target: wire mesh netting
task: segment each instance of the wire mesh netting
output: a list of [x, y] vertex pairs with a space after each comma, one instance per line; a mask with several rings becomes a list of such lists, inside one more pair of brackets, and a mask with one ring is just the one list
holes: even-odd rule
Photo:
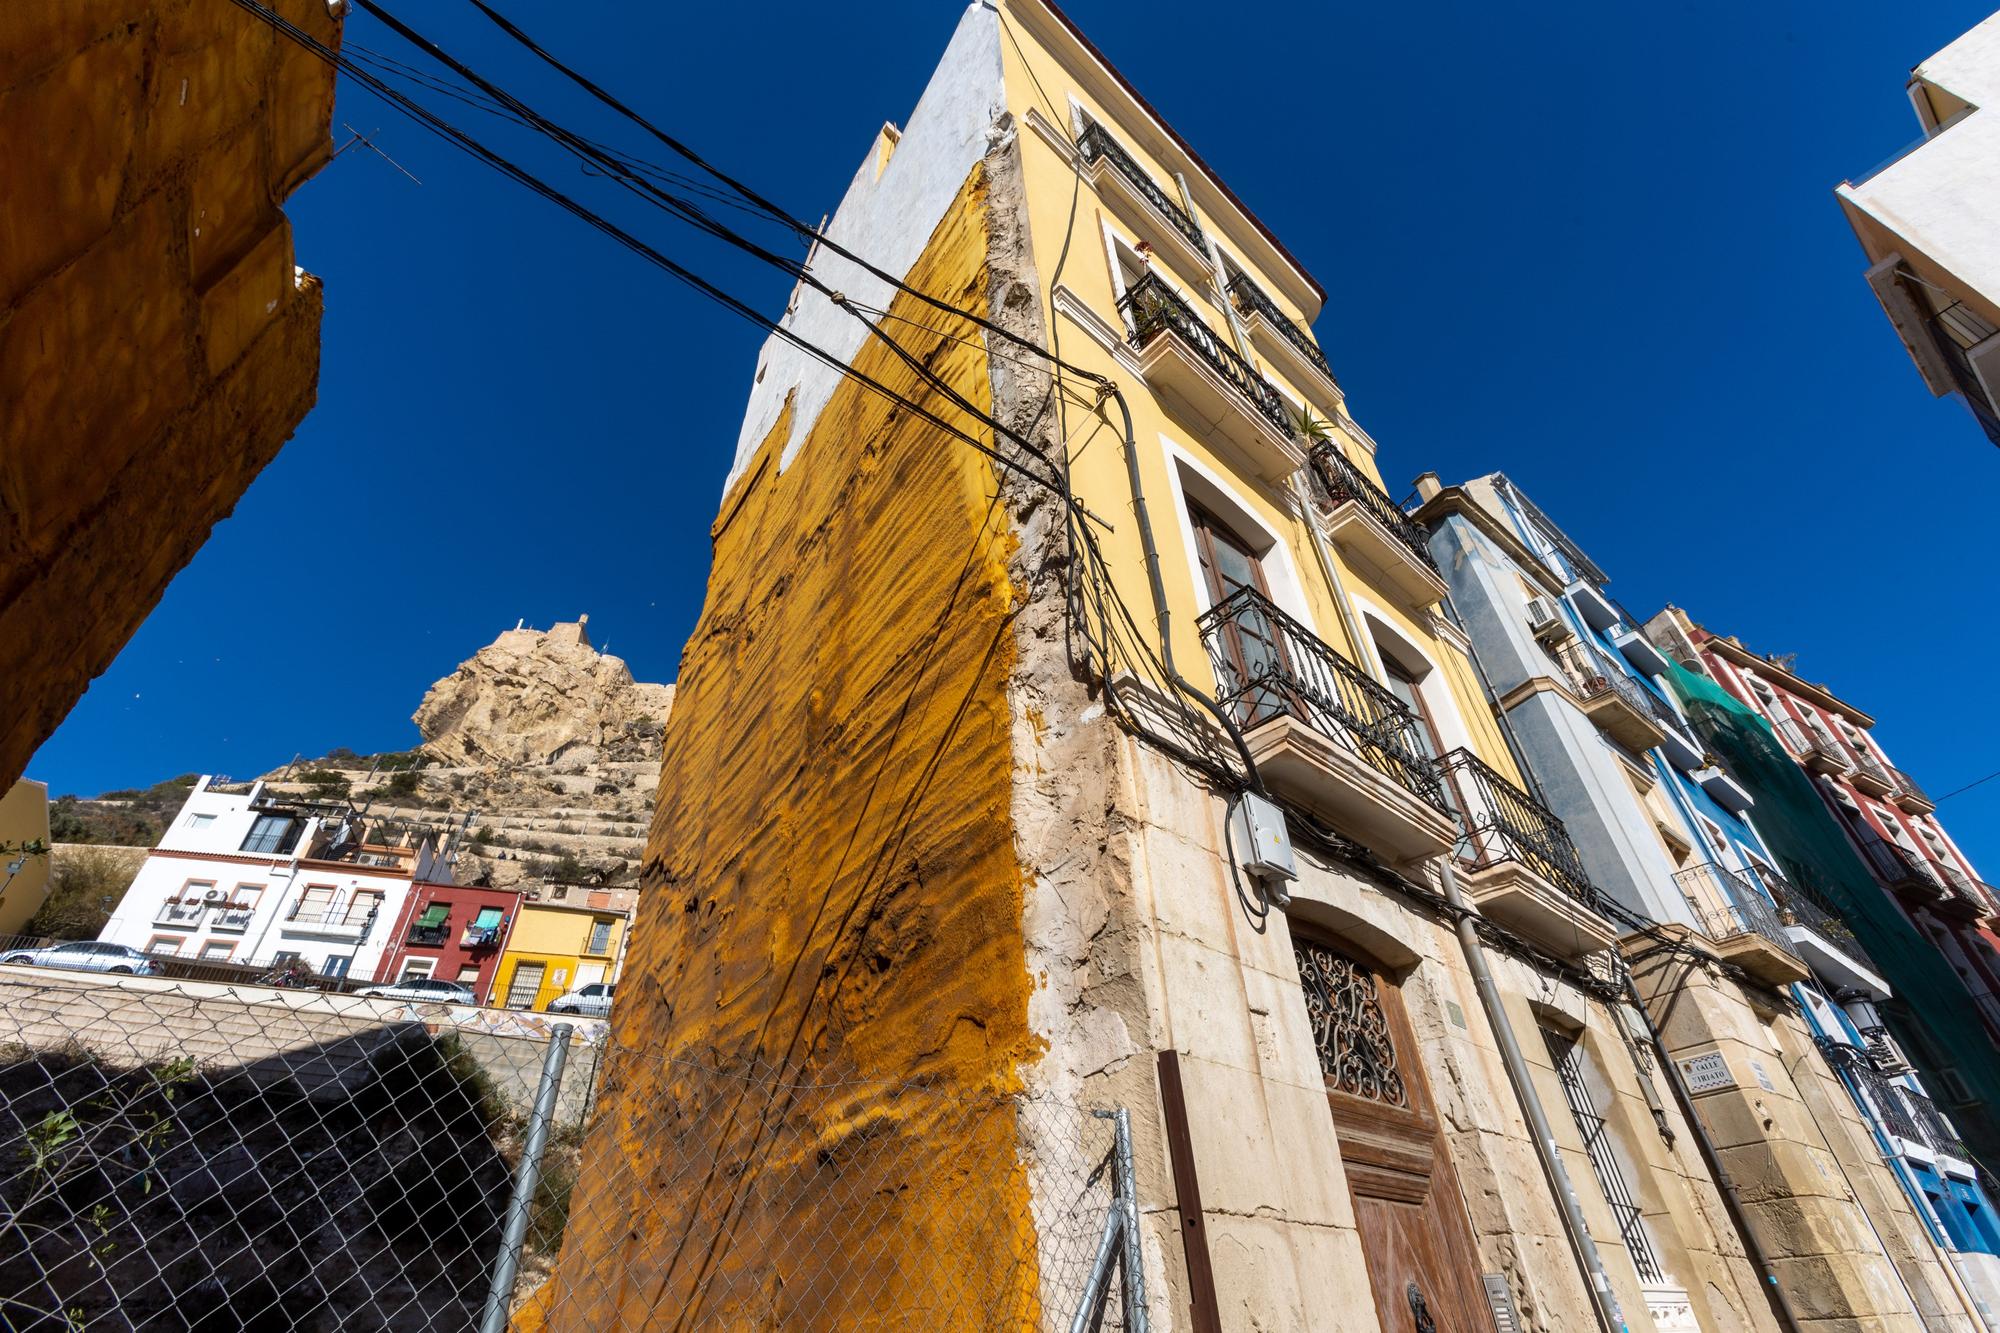
[[[607, 1051], [604, 1025], [585, 1023], [556, 1037], [495, 1015], [469, 1026], [433, 1010], [356, 997], [14, 969], [0, 976], [0, 1327], [24, 1330], [273, 1330], [1070, 1328], [1122, 1185], [1105, 1114], [1043, 1097], [969, 1094], [909, 1081], [783, 1078], [770, 1069], [725, 1069], [642, 1050]], [[1115, 1288], [1102, 1327], [1124, 1327]]]

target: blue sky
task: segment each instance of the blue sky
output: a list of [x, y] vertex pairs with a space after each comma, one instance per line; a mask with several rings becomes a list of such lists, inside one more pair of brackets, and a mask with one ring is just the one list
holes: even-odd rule
[[[1889, 753], [1937, 795], [2000, 768], [2000, 719], [1947, 699], [1984, 697], [1992, 651], [1985, 499], [2000, 459], [1956, 401], [1931, 401], [1860, 277], [1861, 255], [1830, 192], [1917, 137], [1902, 85], [1908, 68], [1981, 19], [1983, 3], [1556, 4], [1533, 9], [1266, 3], [1219, 24], [1210, 5], [1073, 0], [1070, 12], [1328, 287], [1318, 332], [1391, 481], [1506, 470], [1613, 575], [1613, 591], [1640, 616], [1670, 600], [1761, 651], [1798, 652], [1800, 669], [1875, 712]], [[593, 632], [643, 679], [670, 680], [702, 600], [711, 523], [760, 339], [756, 331], [349, 87], [334, 119], [371, 133], [422, 185], [359, 148], [345, 153], [291, 200], [299, 262], [326, 282], [320, 403], [28, 770], [58, 791], [94, 792], [199, 769], [245, 775], [342, 744], [364, 751], [414, 745], [409, 715], [426, 687], [502, 629], [591, 614]], [[881, 122], [905, 118], [956, 21], [956, 4], [668, 6], [511, 4], [508, 12], [640, 109], [803, 216], [830, 210]], [[404, 15], [529, 99], [647, 156], [660, 152], [583, 106], [462, 4], [425, 4]], [[788, 284], [615, 200], [607, 207], [774, 314]], [[425, 100], [592, 201], [611, 199], [604, 185], [476, 110], [425, 93]], [[2000, 875], [2000, 781], [1947, 801], [1940, 814], [1990, 878]], [[353, 15], [349, 43], [417, 60], [373, 18]]]

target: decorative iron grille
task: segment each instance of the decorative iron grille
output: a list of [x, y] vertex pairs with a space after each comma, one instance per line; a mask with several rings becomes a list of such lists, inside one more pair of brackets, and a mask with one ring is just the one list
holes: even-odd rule
[[1880, 1124], [1891, 1135], [1917, 1143], [1926, 1142], [1923, 1133], [1901, 1096], [1901, 1090], [1880, 1072], [1864, 1062], [1857, 1061], [1847, 1065], [1847, 1072], [1851, 1074], [1873, 1108]]
[[1130, 321], [1132, 345], [1143, 348], [1162, 335], [1174, 337], [1244, 396], [1251, 408], [1287, 436], [1293, 435], [1292, 423], [1281, 395], [1259, 372], [1217, 336], [1194, 311], [1157, 273], [1148, 272], [1129, 288], [1119, 305]]
[[1328, 510], [1347, 502], [1354, 502], [1397, 538], [1423, 565], [1435, 571], [1436, 566], [1428, 548], [1425, 532], [1383, 491], [1350, 462], [1333, 442], [1322, 442], [1313, 449], [1311, 456], [1313, 480], [1329, 502]]
[[1844, 748], [1819, 726], [1806, 726], [1791, 718], [1781, 718], [1775, 724], [1775, 729], [1791, 751], [1802, 759], [1820, 758], [1841, 771], [1851, 768], [1853, 761]]
[[1673, 710], [1630, 675], [1608, 661], [1604, 654], [1580, 640], [1574, 640], [1555, 650], [1556, 660], [1579, 698], [1587, 700], [1609, 693], [1616, 695], [1634, 710], [1660, 726], [1685, 734], [1685, 727]]
[[1441, 762], [1445, 794], [1461, 830], [1460, 857], [1478, 867], [1509, 860], [1517, 861], [1586, 906], [1597, 907], [1598, 898], [1569, 834], [1558, 817], [1468, 750], [1462, 748], [1450, 751]]
[[1397, 1056], [1375, 975], [1361, 964], [1312, 940], [1293, 941], [1307, 1012], [1323, 1074], [1333, 1088], [1394, 1107], [1408, 1107], [1408, 1089], [1397, 1065]]
[[1676, 873], [1674, 878], [1697, 913], [1704, 933], [1719, 941], [1748, 933], [1757, 934], [1796, 958], [1798, 952], [1773, 904], [1759, 888], [1732, 869], [1713, 862], [1700, 862]]
[[1245, 273], [1239, 273], [1228, 285], [1226, 290], [1235, 298], [1238, 309], [1246, 315], [1255, 315], [1262, 318], [1275, 329], [1314, 366], [1338, 387], [1338, 382], [1322, 351], [1306, 331], [1286, 316], [1269, 296]]
[[1865, 859], [1878, 880], [1892, 889], [1912, 890], [1930, 897], [1943, 896], [1945, 887], [1938, 876], [1934, 874], [1915, 857], [1881, 837], [1862, 837], [1859, 844]]
[[1078, 139], [1078, 147], [1085, 161], [1105, 160], [1122, 176], [1192, 244], [1206, 254], [1207, 239], [1193, 217], [1098, 123], [1090, 122]]
[[1968, 1151], [1954, 1129], [1929, 1096], [1906, 1087], [1898, 1087], [1898, 1091], [1907, 1104], [1925, 1140], [1938, 1152], [1961, 1159], [1968, 1158]]
[[1449, 811], [1437, 765], [1428, 755], [1419, 720], [1403, 703], [1258, 592], [1246, 587], [1237, 591], [1197, 620], [1216, 672], [1219, 702], [1246, 728], [1287, 714], [1328, 736], [1406, 789], [1441, 811]]
[[1664, 1283], [1667, 1278], [1658, 1260], [1638, 1206], [1610, 1141], [1608, 1123], [1597, 1111], [1584, 1074], [1577, 1041], [1545, 1027], [1541, 1030], [1571, 1113], [1581, 1135], [1588, 1158], [1626, 1246], [1644, 1283]]

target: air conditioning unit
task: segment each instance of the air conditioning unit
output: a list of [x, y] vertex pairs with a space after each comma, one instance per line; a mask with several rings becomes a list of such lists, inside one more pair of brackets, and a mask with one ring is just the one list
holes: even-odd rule
[[1530, 630], [1537, 638], [1546, 642], [1560, 641], [1573, 637], [1573, 632], [1549, 598], [1534, 596], [1527, 599], [1526, 616]]
[[209, 887], [203, 893], [202, 898], [204, 903], [212, 905], [222, 903], [228, 899], [228, 892], [218, 887]]

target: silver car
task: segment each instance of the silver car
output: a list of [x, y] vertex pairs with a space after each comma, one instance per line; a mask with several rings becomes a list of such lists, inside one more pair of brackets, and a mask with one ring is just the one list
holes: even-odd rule
[[600, 1017], [607, 1016], [612, 1006], [616, 983], [591, 983], [555, 999], [548, 1006], [548, 1013]]
[[159, 974], [161, 968], [147, 953], [129, 946], [98, 941], [64, 941], [32, 949], [16, 950], [0, 955], [0, 963], [147, 976]]
[[410, 1002], [471, 1005], [477, 1005], [476, 997], [470, 988], [458, 982], [440, 979], [413, 977], [389, 984], [368, 987], [357, 992], [361, 997], [400, 1000]]

